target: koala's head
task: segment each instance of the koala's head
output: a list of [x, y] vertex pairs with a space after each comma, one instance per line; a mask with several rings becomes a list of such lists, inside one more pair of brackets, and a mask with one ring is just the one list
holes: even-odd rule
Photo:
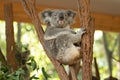
[[58, 27], [65, 27], [72, 24], [74, 21], [74, 20], [76, 13], [74, 11], [68, 10], [46, 10], [41, 13], [41, 18], [44, 23], [48, 24], [48, 23], [53, 26]]

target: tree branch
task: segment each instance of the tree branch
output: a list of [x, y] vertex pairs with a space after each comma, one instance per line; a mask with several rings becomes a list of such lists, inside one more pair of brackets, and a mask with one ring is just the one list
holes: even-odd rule
[[111, 53], [113, 54], [114, 51], [116, 46], [117, 46], [118, 41], [119, 37], [120, 36], [117, 36], [112, 47]]
[[100, 80], [100, 76], [98, 66], [96, 59], [95, 57], [94, 59], [94, 63], [95, 69], [96, 77]]
[[7, 51], [7, 65], [11, 66], [13, 70], [13, 71], [17, 69], [17, 64], [15, 56], [15, 47], [14, 34], [13, 21], [13, 16], [12, 3], [8, 2], [7, 1], [4, 5], [4, 12], [5, 16], [6, 28], [6, 37]]
[[75, 72], [75, 68], [72, 66], [68, 67], [70, 68], [70, 71], [72, 80], [77, 80], [77, 74]]
[[112, 56], [112, 59], [118, 62], [120, 62], [120, 59], [117, 59]]
[[56, 60], [50, 55], [46, 48], [44, 44], [43, 35], [44, 37], [44, 32], [41, 25], [38, 15], [37, 11], [36, 10], [35, 4], [35, 0], [21, 0], [21, 2], [26, 12], [32, 20], [33, 23], [38, 36], [39, 40], [43, 46], [44, 50], [45, 50], [47, 55], [52, 62], [55, 68], [56, 69], [61, 80], [69, 80], [68, 76], [67, 75], [63, 66]]
[[2, 64], [7, 65], [7, 63], [3, 54], [0, 48], [0, 59], [2, 62]]
[[106, 51], [106, 52], [110, 52], [109, 48], [107, 47], [109, 46], [107, 41], [106, 34], [107, 33], [103, 32], [103, 37], [104, 47]]
[[86, 33], [83, 37], [82, 42], [82, 47], [81, 45], [82, 49], [81, 47], [83, 53], [83, 57], [82, 62], [83, 60], [82, 69], [82, 80], [92, 80], [92, 68], [91, 64], [92, 66], [93, 52], [93, 48], [94, 34], [94, 20], [95, 19], [91, 18], [90, 13], [90, 0], [78, 0], [79, 10], [80, 13], [79, 14], [80, 18], [81, 26], [82, 27], [86, 29]]
[[105, 51], [107, 58], [109, 70], [110, 75], [112, 75], [112, 51], [109, 50], [108, 45], [109, 47], [107, 40], [107, 36], [105, 32], [103, 32], [103, 39]]

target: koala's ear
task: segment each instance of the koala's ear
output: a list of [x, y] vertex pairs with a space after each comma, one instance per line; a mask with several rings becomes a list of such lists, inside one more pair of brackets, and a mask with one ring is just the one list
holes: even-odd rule
[[76, 21], [74, 21], [76, 14], [77, 13], [71, 10], [67, 10], [68, 20], [68, 22], [70, 25], [74, 23]]
[[73, 17], [73, 19], [76, 15], [76, 12], [72, 11], [73, 10], [69, 10], [68, 9], [67, 14], [69, 17]]
[[52, 13], [52, 10], [45, 10], [41, 12], [41, 17], [45, 18], [46, 17], [50, 17]]
[[50, 19], [52, 14], [52, 10], [45, 10], [43, 11], [38, 14], [40, 19], [45, 23], [51, 22], [50, 21]]

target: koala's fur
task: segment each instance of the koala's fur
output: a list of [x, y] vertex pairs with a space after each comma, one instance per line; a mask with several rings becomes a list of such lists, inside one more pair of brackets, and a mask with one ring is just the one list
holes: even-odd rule
[[60, 63], [70, 65], [76, 63], [79, 59], [81, 55], [80, 54], [80, 46], [77, 46], [74, 44], [79, 43], [80, 43], [82, 34], [85, 33], [85, 29], [79, 29], [81, 30], [77, 32], [77, 33], [71, 29], [70, 30], [70, 26], [74, 21], [74, 20], [76, 13], [70, 10], [46, 10], [42, 12], [39, 15], [44, 23], [47, 24], [47, 28], [45, 32], [44, 39], [45, 45], [47, 48], [50, 54], [60, 62]]

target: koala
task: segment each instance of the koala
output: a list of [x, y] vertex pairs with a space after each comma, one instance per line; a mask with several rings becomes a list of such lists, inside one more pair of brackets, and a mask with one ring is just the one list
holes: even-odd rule
[[76, 14], [74, 11], [68, 10], [46, 10], [42, 11], [39, 15], [41, 19], [47, 26], [47, 27], [45, 31], [44, 38], [45, 45], [50, 54], [61, 63], [66, 65], [70, 65], [74, 64], [78, 62], [80, 57], [81, 57], [80, 50], [80, 46], [76, 46], [75, 44], [77, 44], [81, 42], [81, 38], [84, 33], [86, 32], [84, 28], [82, 28], [77, 32], [76, 32], [70, 28], [71, 24], [75, 23], [74, 22], [74, 21]]

